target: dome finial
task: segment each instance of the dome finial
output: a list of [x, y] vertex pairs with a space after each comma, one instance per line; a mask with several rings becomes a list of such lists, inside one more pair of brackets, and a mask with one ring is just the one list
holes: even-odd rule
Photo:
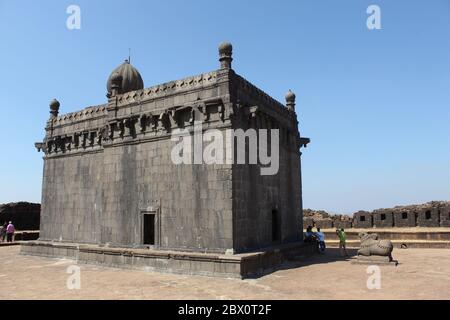
[[289, 90], [285, 96], [287, 109], [290, 111], [295, 112], [295, 105], [296, 97], [295, 93], [290, 90]]
[[58, 100], [54, 99], [52, 100], [51, 100], [49, 104], [50, 110], [51, 118], [54, 118], [58, 116], [59, 112], [60, 104]]
[[232, 54], [232, 50], [233, 48], [231, 43], [227, 42], [222, 42], [219, 46], [219, 56], [220, 56], [219, 60], [221, 63], [221, 69], [231, 69], [232, 67], [232, 60], [233, 62]]

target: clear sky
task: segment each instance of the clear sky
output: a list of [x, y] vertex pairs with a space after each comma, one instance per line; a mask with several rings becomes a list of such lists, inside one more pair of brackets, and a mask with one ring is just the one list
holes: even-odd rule
[[[232, 41], [234, 48], [234, 70], [282, 102], [288, 88], [297, 94], [297, 110], [301, 134], [311, 138], [312, 142], [302, 153], [304, 207], [348, 213], [361, 209], [369, 209], [436, 200], [450, 200], [450, 0], [413, 1], [409, 0], [285, 1], [238, 0], [114, 1], [43, 1], [0, 0], [0, 57], [2, 73], [0, 77], [0, 203], [23, 200], [40, 202], [43, 163], [41, 154], [34, 149], [34, 142], [42, 141], [51, 98], [57, 98], [61, 103], [61, 112], [65, 113], [106, 102], [106, 81], [111, 71], [128, 56], [128, 48], [132, 49], [132, 64], [141, 72], [146, 87], [167, 81], [218, 69], [217, 45], [224, 40]], [[71, 3], [81, 7], [81, 30], [70, 30], [66, 28], [67, 8]], [[381, 30], [368, 30], [366, 8], [373, 3], [381, 8]]]

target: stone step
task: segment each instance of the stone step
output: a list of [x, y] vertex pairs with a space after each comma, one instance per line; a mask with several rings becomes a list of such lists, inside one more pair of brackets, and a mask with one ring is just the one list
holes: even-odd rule
[[[391, 240], [395, 248], [402, 248], [402, 246], [408, 248], [450, 248], [450, 241], [442, 240], [416, 240], [407, 239], [403, 240]], [[360, 244], [360, 240], [346, 240], [346, 244], [348, 248], [359, 248]], [[327, 240], [326, 243], [327, 247], [334, 248], [339, 246], [339, 240]]]
[[[377, 233], [380, 239], [393, 240], [401, 240], [399, 241], [408, 240], [419, 241], [423, 240], [432, 241], [450, 241], [450, 228], [396, 228], [374, 229], [375, 228], [367, 229], [353, 229], [346, 229], [347, 240], [359, 240], [359, 233], [363, 232], [368, 233]], [[335, 229], [323, 229], [321, 230], [325, 235], [327, 240], [338, 240]]]

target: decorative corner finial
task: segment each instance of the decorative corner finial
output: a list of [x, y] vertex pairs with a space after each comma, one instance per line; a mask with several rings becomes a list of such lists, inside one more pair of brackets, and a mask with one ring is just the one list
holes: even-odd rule
[[52, 118], [57, 117], [59, 113], [60, 104], [58, 100], [54, 99], [50, 102], [49, 107], [50, 105], [50, 113]]
[[233, 48], [231, 43], [227, 42], [224, 42], [219, 45], [219, 60], [221, 64], [221, 69], [231, 69], [232, 67], [232, 60], [233, 62], [232, 54], [232, 50]]
[[295, 104], [296, 98], [296, 97], [295, 93], [290, 90], [289, 90], [286, 95], [285, 97], [286, 101], [286, 106], [289, 111], [295, 112], [295, 108], [296, 102]]

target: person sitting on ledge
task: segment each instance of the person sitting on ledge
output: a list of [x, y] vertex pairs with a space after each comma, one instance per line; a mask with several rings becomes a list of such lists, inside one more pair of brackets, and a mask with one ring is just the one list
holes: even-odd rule
[[306, 231], [304, 235], [304, 242], [310, 243], [311, 242], [316, 241], [316, 237], [314, 233], [312, 231], [312, 226], [308, 226]]
[[325, 235], [322, 231], [321, 233], [321, 230], [318, 226], [317, 231], [315, 234], [318, 242], [319, 247], [319, 251], [320, 253], [324, 253], [326, 248], [325, 241]]

